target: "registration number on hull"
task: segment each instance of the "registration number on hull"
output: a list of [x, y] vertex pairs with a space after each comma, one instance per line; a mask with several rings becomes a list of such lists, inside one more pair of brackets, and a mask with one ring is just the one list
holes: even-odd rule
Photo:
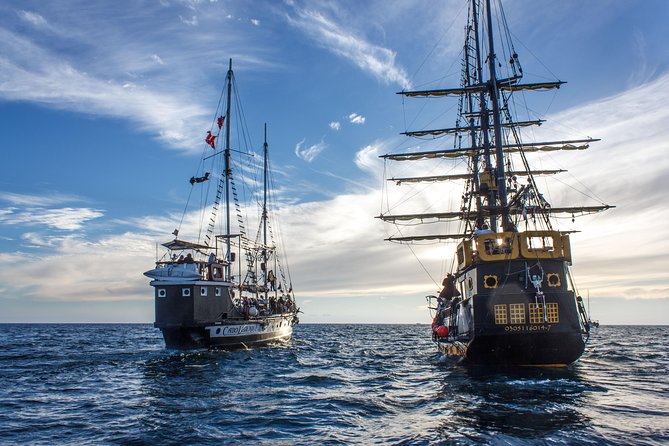
[[507, 332], [549, 332], [552, 326], [547, 324], [545, 325], [506, 325], [503, 329]]

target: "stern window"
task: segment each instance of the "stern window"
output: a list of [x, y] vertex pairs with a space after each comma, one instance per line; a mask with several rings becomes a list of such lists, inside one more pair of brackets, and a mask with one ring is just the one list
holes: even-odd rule
[[501, 304], [497, 305], [494, 305], [495, 324], [503, 324], [501, 325], [507, 324], [507, 309], [505, 304]]
[[182, 288], [182, 296], [185, 297], [189, 297], [191, 296], [191, 292], [190, 288]]
[[539, 303], [529, 303], [529, 320], [531, 324], [538, 324], [544, 322], [544, 309], [543, 304]]
[[522, 303], [517, 303], [515, 304], [510, 304], [510, 324], [525, 324], [525, 305]]
[[559, 323], [559, 318], [558, 303], [552, 302], [553, 303], [548, 303], [546, 304], [547, 322], [550, 323]]

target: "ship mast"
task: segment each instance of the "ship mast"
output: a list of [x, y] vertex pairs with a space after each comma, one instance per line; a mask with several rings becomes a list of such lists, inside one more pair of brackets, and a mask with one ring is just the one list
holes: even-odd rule
[[232, 95], [232, 80], [233, 76], [232, 65], [232, 58], [229, 61], [229, 69], [227, 73], [227, 99], [228, 97], [226, 112], [226, 137], [224, 157], [225, 161], [225, 186], [226, 216], [226, 251], [225, 276], [226, 280], [232, 280], [231, 275], [231, 234], [230, 191], [231, 162], [230, 137], [230, 122]]
[[[500, 113], [498, 99], [498, 88], [496, 74], [495, 63], [496, 57], [494, 51], [494, 42], [492, 30], [493, 26], [490, 0], [486, 0], [486, 10], [487, 32], [489, 51], [487, 59], [490, 76], [489, 83], [489, 92], [492, 105], [493, 123], [496, 161], [496, 185], [498, 189], [498, 194], [499, 206], [502, 212], [502, 229], [504, 230], [508, 227], [509, 219], [507, 205], [506, 181], [503, 150], [502, 145]], [[496, 212], [491, 214], [491, 229], [496, 233], [497, 219]]]
[[[553, 207], [540, 194], [534, 180], [534, 175], [553, 175], [561, 170], [531, 170], [525, 156], [528, 152], [543, 152], [559, 150], [585, 150], [598, 139], [589, 138], [583, 139], [531, 142], [521, 142], [519, 129], [544, 123], [541, 119], [521, 121], [513, 120], [506, 104], [513, 92], [528, 90], [532, 91], [558, 89], [564, 82], [559, 80], [521, 84], [522, 71], [513, 70], [513, 77], [497, 78], [496, 65], [499, 61], [495, 54], [491, 0], [471, 0], [465, 39], [463, 70], [460, 87], [398, 92], [405, 97], [435, 97], [460, 96], [456, 127], [408, 130], [400, 134], [416, 138], [454, 135], [456, 139], [452, 148], [381, 155], [385, 160], [400, 161], [412, 161], [448, 158], [469, 158], [468, 173], [387, 179], [397, 183], [434, 182], [458, 179], [467, 181], [460, 211], [451, 212], [399, 214], [381, 213], [377, 218], [396, 224], [412, 225], [438, 221], [461, 220], [463, 224], [462, 232], [449, 234], [425, 234], [392, 236], [385, 240], [403, 243], [426, 241], [462, 239], [472, 234], [486, 222], [493, 232], [516, 231], [513, 221], [522, 215], [527, 223], [527, 213], [538, 214], [547, 221], [553, 214], [588, 214], [602, 211], [612, 207], [605, 204], [595, 206]], [[509, 191], [506, 180], [516, 175], [528, 176], [528, 185]], [[516, 152], [521, 156], [525, 170], [515, 170], [507, 163]], [[514, 140], [503, 143], [504, 130], [513, 132]], [[464, 135], [468, 135], [469, 147], [463, 147]], [[514, 51], [510, 62], [513, 66], [518, 57]]]
[[263, 206], [262, 210], [263, 232], [263, 246], [262, 257], [265, 268], [265, 301], [268, 297], [268, 289], [267, 284], [268, 280], [267, 273], [267, 262], [268, 258], [267, 253], [267, 222], [268, 218], [267, 207], [268, 179], [268, 154], [267, 131], [267, 126], [265, 123], [264, 130], [264, 142], [263, 147], [264, 151], [263, 178]]
[[[484, 159], [487, 172], [491, 170], [491, 165], [490, 148], [488, 133], [488, 116], [487, 103], [485, 97], [485, 91], [479, 92], [480, 113], [479, 120], [481, 129], [482, 141], [484, 149]], [[472, 20], [475, 48], [476, 71], [478, 83], [482, 83], [483, 75], [480, 47], [479, 35], [477, 2], [472, 0]], [[472, 164], [472, 169], [474, 185], [476, 191], [480, 191], [480, 181], [478, 167], [478, 151], [473, 155]], [[476, 147], [479, 142], [476, 138], [475, 126], [472, 119], [472, 135], [470, 147]], [[481, 196], [477, 192], [477, 211], [480, 211], [481, 205]], [[489, 204], [494, 203], [494, 196], [490, 195], [487, 200]], [[468, 75], [467, 78], [470, 79], [469, 70], [467, 70]], [[488, 194], [494, 193], [491, 189]], [[473, 111], [470, 104], [470, 112]], [[471, 94], [469, 100], [471, 105]]]

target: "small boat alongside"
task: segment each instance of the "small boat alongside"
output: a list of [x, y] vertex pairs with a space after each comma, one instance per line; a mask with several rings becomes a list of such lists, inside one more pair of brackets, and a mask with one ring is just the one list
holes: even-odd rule
[[[438, 295], [426, 296], [433, 318], [431, 338], [442, 353], [461, 357], [474, 364], [507, 365], [568, 365], [582, 356], [593, 324], [572, 278], [571, 230], [558, 229], [559, 217], [570, 219], [612, 208], [607, 204], [552, 206], [539, 189], [536, 178], [565, 172], [560, 169], [533, 169], [530, 160], [539, 160], [543, 153], [561, 150], [585, 150], [596, 138], [530, 141], [524, 129], [541, 124], [541, 119], [518, 121], [512, 113], [526, 102], [514, 100], [514, 96], [524, 92], [558, 89], [563, 81], [523, 82], [523, 71], [504, 18], [501, 2], [494, 2], [498, 9], [494, 12], [490, 0], [472, 0], [469, 5], [462, 64], [460, 87], [399, 92], [406, 98], [458, 98], [455, 127], [408, 130], [402, 134], [425, 141], [442, 138], [442, 148], [428, 150], [418, 147], [406, 152], [382, 155], [387, 163], [402, 162], [431, 163], [422, 176], [387, 178], [398, 185], [423, 185], [421, 192], [429, 191], [428, 186], [464, 180], [459, 209], [436, 212], [431, 209], [403, 214], [385, 211], [378, 218], [395, 225], [397, 232], [386, 240], [403, 244], [451, 242], [456, 250]], [[451, 232], [408, 234], [416, 228], [428, 224], [459, 228]], [[506, 61], [496, 55], [495, 43], [502, 46], [500, 53], [509, 56]], [[499, 29], [504, 38], [498, 41], [492, 33]], [[443, 141], [453, 142], [451, 147], [444, 147]], [[502, 18], [495, 24], [492, 17]], [[502, 67], [508, 71], [500, 75]], [[413, 198], [419, 194], [405, 194]]]
[[[233, 104], [238, 104], [232, 97], [234, 78], [231, 60], [226, 80], [227, 87], [220, 103], [226, 109], [217, 111], [215, 120], [205, 139], [206, 147], [199, 166], [200, 172], [189, 180], [190, 185], [209, 205], [199, 209], [200, 225], [188, 235], [196, 237], [195, 241], [180, 240], [179, 235], [189, 229], [178, 227], [173, 233], [174, 239], [162, 244], [165, 253], [157, 260], [154, 268], [144, 273], [151, 281], [155, 296], [155, 327], [161, 329], [167, 348], [245, 348], [291, 338], [294, 325], [298, 323], [298, 312], [287, 263], [277, 248], [278, 226], [271, 212], [272, 197], [266, 126], [261, 166], [253, 165], [255, 153], [236, 148], [235, 152], [245, 159], [246, 165], [237, 165], [232, 157], [230, 124]], [[252, 205], [240, 200], [239, 188], [257, 184], [262, 185], [261, 191], [248, 191], [248, 195], [258, 207], [258, 221], [250, 221], [245, 211]], [[255, 169], [262, 172], [262, 178], [240, 178]], [[258, 230], [253, 233], [247, 229], [257, 223]], [[249, 140], [248, 135], [239, 135], [241, 140]], [[180, 221], [185, 220], [188, 204]], [[224, 144], [218, 144], [219, 136], [224, 140]], [[208, 187], [211, 180], [215, 182], [214, 187]], [[244, 116], [239, 109], [237, 115]]]

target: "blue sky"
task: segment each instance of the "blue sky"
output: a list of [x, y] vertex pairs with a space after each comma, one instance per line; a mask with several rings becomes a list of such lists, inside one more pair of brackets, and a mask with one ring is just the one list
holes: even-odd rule
[[[429, 322], [422, 296], [436, 292], [435, 282], [451, 259], [453, 246], [424, 246], [415, 251], [430, 273], [428, 277], [408, 248], [382, 241], [390, 230], [374, 217], [381, 211], [384, 166], [378, 155], [411, 147], [401, 135], [421, 107], [394, 94], [406, 86], [422, 88], [457, 86], [466, 5], [464, 0], [423, 1], [178, 1], [110, 2], [9, 0], [0, 4], [0, 322], [149, 322], [153, 320], [152, 292], [142, 272], [152, 267], [156, 242], [166, 241], [180, 215], [203, 146], [202, 135], [208, 129], [224, 82], [228, 59], [232, 57], [246, 116], [256, 147], [262, 145], [262, 125], [267, 121], [273, 161], [281, 191], [281, 221], [295, 289], [307, 322]], [[554, 201], [568, 199], [576, 188], [589, 191], [617, 209], [564, 225], [580, 231], [572, 239], [578, 288], [589, 292], [594, 317], [605, 323], [665, 323], [669, 309], [669, 224], [665, 192], [669, 185], [669, 46], [665, 38], [669, 3], [663, 0], [593, 1], [514, 0], [505, 2], [506, 16], [528, 80], [559, 79], [569, 82], [557, 92], [528, 96], [532, 112], [548, 121], [537, 135], [602, 137], [587, 153], [551, 156], [541, 167], [569, 169], [570, 173], [550, 188]]]

